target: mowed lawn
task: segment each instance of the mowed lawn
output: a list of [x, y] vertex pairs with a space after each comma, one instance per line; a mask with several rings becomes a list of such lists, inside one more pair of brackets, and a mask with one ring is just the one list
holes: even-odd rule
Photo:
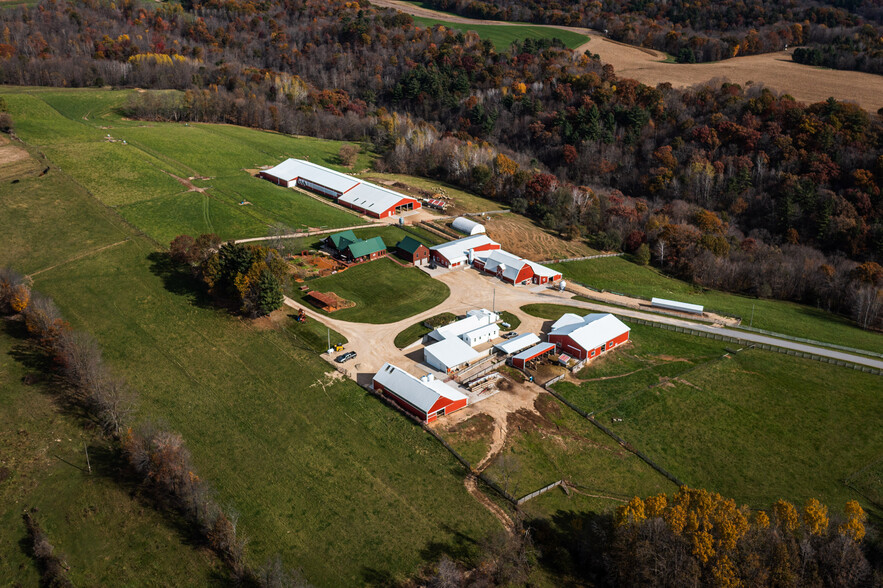
[[743, 325], [794, 336], [883, 353], [883, 334], [862, 330], [846, 318], [808, 306], [785, 301], [755, 298], [713, 290], [701, 290], [683, 281], [668, 277], [649, 267], [640, 266], [618, 257], [589, 260], [556, 264], [551, 266], [561, 271], [564, 277], [597, 289], [604, 289], [646, 298], [662, 297], [705, 306], [707, 310], [721, 312], [742, 317]]
[[[4, 585], [36, 586], [40, 584], [38, 567], [23, 546], [27, 533], [21, 513], [33, 507], [34, 515], [68, 565], [70, 578], [76, 586], [163, 584], [181, 586], [203, 586], [218, 582], [225, 574], [222, 563], [207, 549], [192, 546], [189, 538], [160, 514], [130, 494], [129, 488], [109, 474], [117, 469], [104, 441], [85, 431], [75, 417], [64, 413], [43, 384], [27, 385], [21, 383], [25, 375], [38, 370], [17, 359], [22, 352], [27, 353], [20, 324], [2, 321], [0, 325], [0, 449], [3, 474], [0, 489], [0, 575]], [[84, 445], [89, 447], [93, 474], [87, 472]]]
[[[315, 307], [317, 311], [340, 320], [368, 323], [386, 323], [395, 322], [433, 308], [449, 297], [450, 291], [447, 285], [430, 277], [420, 269], [402, 267], [391, 260], [382, 258], [377, 260], [357, 265], [337, 274], [309, 281], [308, 285], [313, 290], [324, 293], [333, 292], [339, 296], [355, 303], [354, 307], [342, 309], [329, 314]], [[298, 297], [304, 304], [311, 305], [304, 292], [291, 287], [291, 295]]]
[[[358, 216], [298, 192], [276, 186], [252, 175], [258, 167], [277, 164], [288, 157], [300, 157], [344, 171], [336, 154], [344, 143], [220, 125], [156, 123], [123, 120], [116, 109], [125, 103], [131, 91], [59, 90], [8, 88], [1, 93], [10, 106], [19, 137], [42, 150], [68, 177], [163, 246], [178, 234], [214, 232], [227, 239], [265, 236], [272, 225], [281, 224], [294, 229], [353, 226], [365, 223]], [[374, 155], [362, 152], [355, 169], [367, 168]]]
[[[623, 418], [614, 430], [686, 483], [718, 492], [756, 508], [767, 508], [780, 497], [800, 503], [815, 496], [836, 511], [841, 511], [846, 500], [857, 499], [869, 508], [868, 500], [843, 485], [844, 480], [879, 461], [883, 450], [883, 398], [880, 394], [880, 377], [814, 361], [769, 352], [744, 351], [725, 360], [707, 364], [667, 385], [642, 392], [597, 417], [605, 423], [613, 416]], [[880, 495], [879, 478], [876, 485], [863, 479], [867, 491]]]
[[441, 25], [447, 28], [465, 33], [473, 30], [480, 38], [491, 41], [498, 52], [506, 51], [516, 41], [522, 41], [526, 39], [560, 39], [566, 47], [573, 49], [589, 41], [589, 37], [572, 31], [534, 25], [499, 25], [454, 23], [439, 19], [416, 16], [412, 16], [416, 24], [426, 27], [433, 27]]

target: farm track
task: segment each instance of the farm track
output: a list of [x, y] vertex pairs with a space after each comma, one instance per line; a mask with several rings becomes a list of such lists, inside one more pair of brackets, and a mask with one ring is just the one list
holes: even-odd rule
[[[575, 56], [587, 51], [600, 55], [601, 61], [612, 65], [619, 76], [633, 79], [652, 86], [667, 82], [676, 88], [685, 88], [717, 79], [725, 80], [745, 86], [749, 84], [761, 84], [776, 91], [789, 94], [799, 101], [810, 103], [823, 101], [832, 96], [839, 100], [853, 101], [872, 113], [883, 107], [883, 76], [855, 71], [823, 69], [799, 64], [791, 60], [791, 54], [786, 51], [733, 58], [718, 62], [694, 64], [665, 63], [666, 56], [661, 52], [606, 39], [600, 31], [580, 27], [545, 25], [532, 25], [575, 32], [589, 36], [590, 40], [575, 49]], [[370, 0], [376, 6], [391, 8], [416, 16], [431, 18], [456, 24], [471, 24], [513, 26], [524, 24], [466, 18], [419, 7], [400, 0]]]

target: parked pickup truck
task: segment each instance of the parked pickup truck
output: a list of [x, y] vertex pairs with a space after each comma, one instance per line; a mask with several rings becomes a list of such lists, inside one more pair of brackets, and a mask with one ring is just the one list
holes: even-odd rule
[[344, 363], [356, 357], [357, 353], [354, 351], [350, 351], [339, 356], [334, 360], [338, 363]]

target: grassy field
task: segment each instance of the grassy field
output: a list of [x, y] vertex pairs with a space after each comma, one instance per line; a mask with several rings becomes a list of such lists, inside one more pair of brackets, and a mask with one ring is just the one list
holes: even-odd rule
[[[355, 307], [342, 309], [330, 314], [317, 310], [336, 319], [356, 322], [375, 323], [395, 322], [432, 308], [445, 300], [451, 294], [448, 286], [432, 278], [418, 268], [403, 268], [391, 260], [382, 258], [374, 261], [354, 266], [343, 272], [309, 281], [310, 288], [320, 292], [334, 292], [339, 296], [355, 303]], [[305, 292], [292, 288], [289, 295], [309, 305]]]
[[[420, 563], [460, 541], [477, 542], [498, 524], [462, 487], [463, 470], [436, 441], [350, 381], [331, 378], [333, 371], [315, 352], [325, 333], [318, 323], [296, 324], [284, 316], [280, 323], [246, 321], [211, 306], [188, 279], [172, 271], [155, 245], [62, 171], [54, 169], [45, 176], [0, 186], [0, 198], [15, 215], [0, 215], [0, 229], [14, 236], [0, 252], [0, 262], [28, 272], [47, 270], [35, 275], [35, 287], [53, 297], [74, 326], [92, 332], [104, 348], [106, 360], [141, 393], [139, 419], [159, 419], [185, 436], [200, 474], [215, 488], [221, 504], [240, 513], [240, 528], [249, 539], [250, 560], [257, 565], [276, 553], [317, 585], [384, 584], [413, 571]], [[22, 499], [40, 506], [47, 529], [74, 566], [87, 559], [74, 574], [77, 585], [120, 583], [209, 584], [215, 562], [177, 537], [179, 530], [145, 505], [116, 505], [107, 495], [114, 493], [128, 499], [130, 489], [98, 475], [99, 490], [84, 488], [81, 472], [46, 455], [47, 442], [41, 440], [39, 456], [52, 467], [31, 471], [28, 486], [16, 478], [0, 487], [14, 502], [6, 509], [0, 539], [5, 548], [1, 566], [16, 565], [12, 574], [0, 574], [34, 584], [34, 570], [25, 568], [16, 543], [22, 538], [16, 492], [35, 486], [41, 494], [22, 494]], [[52, 424], [47, 430], [62, 440], [57, 454], [75, 464], [82, 462], [73, 428]], [[21, 378], [2, 362], [3, 404], [13, 397], [4, 393]], [[83, 537], [104, 533], [91, 544], [73, 545], [71, 521], [83, 527]], [[13, 432], [24, 426], [13, 424], [0, 428], [4, 446], [21, 442]], [[19, 423], [24, 409], [2, 404], [4, 422]], [[71, 102], [71, 111], [83, 112], [84, 104]], [[37, 396], [34, 387], [17, 389]], [[45, 413], [29, 408], [40, 419]]]
[[627, 499], [632, 495], [644, 495], [675, 490], [673, 484], [577, 414], [549, 395], [541, 395], [536, 402], [537, 412], [520, 411], [509, 417], [510, 434], [503, 451], [486, 470], [487, 474], [518, 498], [564, 477], [584, 492], [609, 497], [606, 508], [611, 509], [620, 504], [617, 499]]
[[463, 190], [453, 185], [436, 180], [407, 175], [372, 171], [366, 174], [364, 178], [380, 183], [394, 182], [392, 187], [412, 194], [416, 196], [426, 192], [430, 195], [440, 194], [450, 205], [444, 214], [457, 215], [463, 213], [478, 213], [499, 210], [508, 210], [508, 206]]
[[277, 312], [286, 313], [290, 320], [283, 321], [282, 326], [296, 343], [295, 345], [302, 346], [320, 354], [326, 352], [330, 345], [346, 345], [348, 342], [347, 338], [317, 321], [307, 319], [306, 323], [300, 323], [295, 320], [297, 314], [286, 307]]
[[491, 416], [479, 413], [455, 425], [440, 432], [449, 444], [474, 467], [487, 455], [492, 439], [493, 425], [494, 421]]
[[754, 298], [712, 290], [700, 290], [685, 282], [662, 275], [652, 268], [639, 266], [617, 256], [583, 261], [556, 264], [552, 266], [562, 271], [564, 277], [598, 289], [605, 289], [645, 298], [662, 297], [703, 305], [709, 310], [722, 312], [742, 317], [743, 324], [770, 331], [883, 353], [883, 335], [856, 328], [848, 319], [812, 307], [784, 301]]
[[575, 32], [547, 27], [532, 25], [496, 25], [474, 24], [460, 24], [427, 17], [413, 16], [415, 23], [425, 27], [433, 27], [440, 25], [450, 29], [462, 32], [474, 31], [483, 39], [490, 40], [498, 52], [506, 51], [515, 41], [529, 39], [552, 39], [556, 38], [562, 41], [566, 47], [573, 49], [588, 41], [589, 37]]
[[501, 322], [506, 322], [509, 326], [508, 330], [516, 330], [521, 324], [521, 320], [515, 315], [508, 311], [500, 311]]
[[[879, 461], [883, 445], [883, 406], [879, 377], [848, 369], [769, 352], [745, 351], [722, 361], [709, 363], [661, 388], [644, 391], [600, 415], [602, 422], [611, 415], [625, 419], [614, 430], [688, 484], [713, 490], [757, 508], [765, 508], [780, 497], [801, 503], [814, 496], [841, 512], [845, 501], [856, 498], [868, 506], [867, 500], [845, 486], [842, 481]], [[881, 493], [880, 482], [871, 478], [865, 489], [865, 494]]]
[[[38, 570], [22, 543], [27, 535], [21, 514], [34, 507], [34, 514], [70, 567], [70, 578], [76, 586], [163, 584], [185, 586], [202, 586], [215, 583], [225, 574], [221, 565], [209, 550], [194, 547], [191, 537], [130, 493], [126, 483], [115, 480], [118, 465], [102, 440], [85, 431], [74, 416], [64, 413], [42, 384], [27, 386], [21, 382], [25, 374], [38, 372], [26, 350], [20, 323], [0, 322], [0, 426], [0, 555], [0, 575], [5, 585], [35, 586], [39, 584]], [[90, 458], [94, 473], [87, 474], [83, 443], [90, 447]]]
[[[115, 110], [126, 101], [129, 91], [49, 90], [5, 88], [0, 93], [8, 101], [19, 137], [39, 149], [66, 174], [69, 182], [77, 184], [161, 244], [167, 244], [177, 234], [215, 232], [225, 239], [267, 235], [269, 226], [280, 223], [299, 230], [309, 227], [343, 227], [365, 223], [357, 216], [300, 193], [270, 184], [244, 171], [279, 162], [288, 157], [302, 157], [346, 172], [336, 155], [343, 143], [220, 125], [153, 123], [123, 120]], [[354, 168], [368, 168], [373, 155], [363, 152]]]

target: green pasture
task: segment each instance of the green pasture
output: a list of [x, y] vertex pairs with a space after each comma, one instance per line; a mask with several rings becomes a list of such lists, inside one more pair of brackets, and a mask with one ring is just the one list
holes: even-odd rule
[[760, 299], [712, 290], [702, 290], [680, 280], [663, 275], [653, 268], [637, 265], [619, 257], [611, 257], [590, 260], [551, 264], [563, 273], [564, 277], [597, 289], [604, 289], [646, 298], [659, 297], [704, 305], [707, 310], [721, 312], [741, 317], [743, 325], [789, 335], [879, 352], [883, 352], [883, 335], [860, 329], [846, 318], [808, 306], [790, 302], [767, 299]]
[[857, 499], [868, 507], [868, 501], [843, 483], [852, 476], [857, 476], [866, 495], [881, 495], [880, 480], [861, 475], [868, 466], [878, 465], [883, 447], [883, 399], [880, 395], [880, 377], [809, 360], [769, 352], [745, 351], [718, 362], [711, 362], [662, 387], [642, 391], [597, 417], [604, 423], [611, 417], [623, 418], [613, 429], [690, 486], [716, 491], [757, 508], [767, 508], [780, 497], [800, 503], [814, 496], [840, 512], [846, 500]]
[[[69, 567], [69, 576], [75, 586], [122, 585], [151, 585], [202, 586], [216, 584], [226, 575], [222, 565], [209, 550], [194, 545], [188, 533], [130, 492], [127, 482], [120, 475], [118, 459], [102, 439], [84, 430], [77, 417], [66, 412], [55, 399], [46, 381], [26, 386], [22, 379], [28, 374], [40, 374], [41, 360], [27, 344], [21, 323], [0, 321], [0, 488], [0, 575], [5, 585], [36, 586], [40, 584], [37, 566], [25, 548], [27, 533], [22, 514], [31, 509], [58, 553], [62, 554]], [[92, 473], [88, 472], [84, 447], [88, 447]]]
[[[435, 307], [451, 295], [448, 286], [416, 268], [404, 268], [389, 259], [383, 258], [354, 266], [343, 272], [309, 281], [310, 288], [320, 292], [333, 292], [339, 296], [355, 303], [354, 307], [339, 310], [329, 315], [336, 319], [356, 322], [375, 323], [388, 323], [398, 321]], [[299, 298], [304, 304], [310, 305], [303, 291], [288, 292], [290, 296]], [[325, 314], [323, 310], [315, 309]]]
[[416, 16], [411, 16], [417, 25], [428, 27], [434, 27], [440, 25], [450, 29], [462, 32], [472, 31], [478, 34], [480, 38], [491, 41], [498, 52], [506, 51], [516, 41], [521, 41], [527, 39], [552, 39], [556, 38], [562, 41], [566, 47], [573, 49], [587, 42], [589, 37], [572, 31], [536, 25], [513, 25], [503, 24], [495, 25], [454, 23], [440, 19]]
[[401, 349], [421, 339], [433, 330], [424, 325], [425, 322], [434, 320], [445, 321], [445, 324], [457, 320], [457, 316], [452, 313], [446, 312], [432, 317], [426, 321], [421, 321], [406, 328], [397, 335], [394, 340], [394, 344]]

